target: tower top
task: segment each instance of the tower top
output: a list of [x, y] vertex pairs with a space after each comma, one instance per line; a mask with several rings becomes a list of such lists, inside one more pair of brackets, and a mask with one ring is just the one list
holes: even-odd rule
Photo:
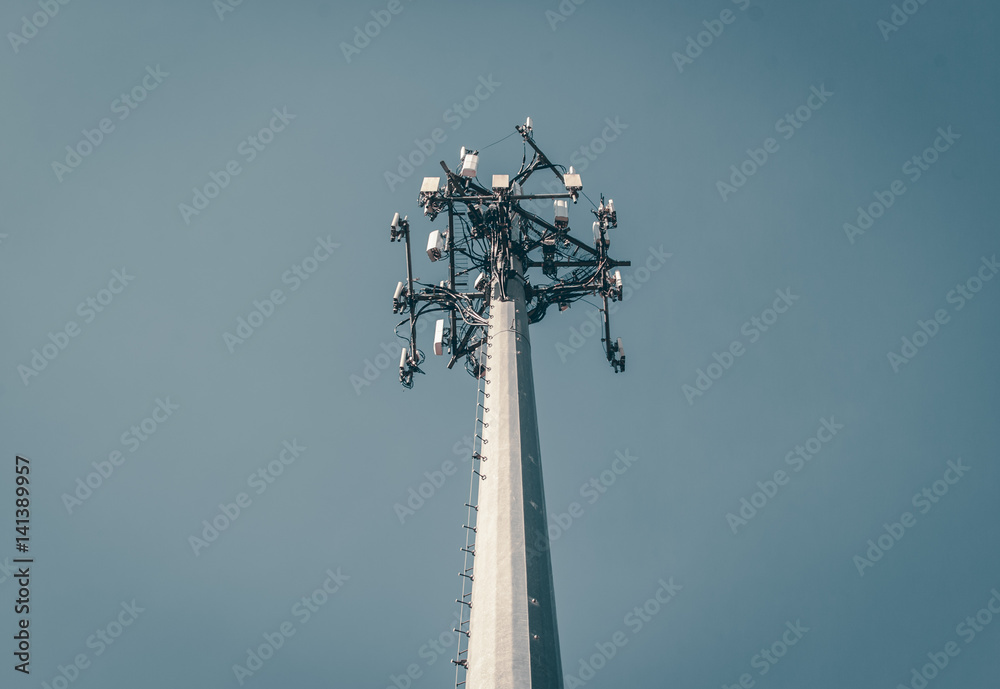
[[[449, 354], [448, 369], [464, 356], [468, 373], [479, 378], [483, 373], [474, 353], [483, 345], [491, 301], [507, 301], [506, 279], [514, 271], [523, 283], [529, 324], [541, 321], [550, 305], [566, 310], [572, 302], [594, 294], [603, 297], [603, 338], [606, 356], [616, 372], [625, 370], [625, 355], [621, 339], [611, 340], [608, 302], [621, 300], [623, 283], [619, 267], [630, 266], [630, 261], [616, 261], [609, 256], [610, 230], [617, 228], [617, 213], [612, 199], [595, 204], [583, 192], [582, 176], [571, 167], [553, 163], [534, 141], [532, 118], [514, 128], [525, 144], [522, 162], [516, 174], [494, 174], [488, 187], [478, 178], [480, 151], [462, 146], [454, 169], [441, 160], [442, 176], [424, 178], [418, 194], [418, 204], [432, 224], [440, 215], [447, 215], [447, 226], [430, 231], [425, 249], [429, 262], [447, 262], [447, 278], [435, 284], [413, 277], [409, 218], [396, 212], [390, 226], [390, 240], [405, 242], [407, 280], [398, 282], [393, 293], [393, 312], [409, 315], [396, 326], [397, 335], [409, 341], [400, 360], [400, 383], [412, 388], [414, 373], [424, 373], [420, 368], [426, 357], [415, 341], [418, 317], [435, 313], [445, 315], [435, 323], [433, 349], [436, 355]], [[593, 205], [592, 244], [573, 236], [568, 203], [576, 204], [581, 194]], [[524, 190], [533, 174], [548, 170], [557, 178], [545, 186], [558, 191], [530, 194]], [[535, 284], [532, 280], [532, 270], [539, 269], [548, 282]], [[544, 219], [540, 214], [548, 201], [552, 203], [552, 221]], [[409, 321], [409, 337], [400, 336], [398, 329]]]

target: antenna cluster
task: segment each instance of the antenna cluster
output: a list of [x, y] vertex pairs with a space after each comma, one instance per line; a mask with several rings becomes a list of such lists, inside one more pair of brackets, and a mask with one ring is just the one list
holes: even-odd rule
[[[515, 128], [525, 143], [520, 169], [515, 175], [493, 174], [489, 188], [478, 179], [479, 151], [462, 147], [454, 170], [441, 160], [443, 176], [423, 178], [417, 202], [431, 222], [446, 213], [447, 227], [430, 231], [425, 249], [430, 262], [447, 261], [448, 278], [434, 285], [413, 276], [409, 218], [396, 212], [390, 226], [390, 241], [405, 242], [406, 280], [396, 283], [392, 304], [394, 314], [409, 314], [395, 329], [409, 322], [408, 347], [403, 348], [400, 361], [400, 382], [409, 389], [425, 357], [416, 342], [416, 325], [420, 316], [441, 313], [435, 324], [433, 348], [436, 355], [450, 354], [448, 369], [464, 356], [467, 372], [479, 379], [486, 369], [474, 354], [486, 342], [489, 307], [493, 300], [507, 301], [506, 286], [511, 278], [523, 282], [529, 323], [539, 322], [552, 304], [565, 311], [573, 301], [596, 294], [603, 298], [604, 345], [607, 359], [617, 373], [625, 369], [625, 352], [620, 338], [612, 342], [608, 304], [622, 298], [622, 278], [618, 267], [631, 265], [629, 261], [615, 261], [609, 257], [610, 231], [618, 227], [614, 200], [601, 198], [594, 210], [593, 246], [571, 236], [569, 200], [576, 204], [584, 186], [576, 170], [551, 162], [534, 141], [531, 118]], [[549, 169], [565, 185], [565, 193], [530, 194], [523, 191], [532, 174]], [[522, 207], [521, 201], [552, 199], [554, 216], [551, 222]], [[548, 283], [533, 284], [527, 271], [538, 267]]]

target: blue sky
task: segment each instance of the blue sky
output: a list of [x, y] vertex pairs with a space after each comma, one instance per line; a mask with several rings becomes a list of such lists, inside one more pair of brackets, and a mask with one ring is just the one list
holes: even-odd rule
[[[611, 253], [630, 261], [631, 291], [612, 319], [629, 355], [626, 374], [611, 372], [583, 301], [534, 325], [531, 334], [564, 673], [577, 686], [913, 687], [966, 687], [995, 679], [1000, 580], [995, 435], [1000, 250], [992, 201], [998, 180], [997, 7], [987, 2], [819, 3], [732, 2], [644, 3], [292, 2], [52, 3], [15, 0], [2, 8], [0, 221], [0, 436], [4, 458], [0, 510], [11, 526], [0, 549], [3, 629], [13, 635], [15, 454], [31, 461], [31, 676], [3, 668], [12, 686], [123, 686], [448, 687], [469, 468], [463, 443], [473, 430], [474, 380], [433, 357], [412, 391], [398, 386], [390, 295], [406, 266], [386, 227], [394, 212], [408, 213], [417, 242], [433, 229], [416, 204], [420, 180], [458, 162], [459, 147], [479, 148], [481, 174], [516, 172], [523, 147], [512, 130], [531, 115], [537, 141], [551, 158], [581, 170], [585, 193], [614, 197], [619, 219]], [[569, 210], [575, 236], [588, 241], [590, 216], [583, 198]], [[280, 647], [256, 669], [234, 672], [267, 638]], [[428, 281], [444, 278], [418, 252], [414, 272]], [[618, 639], [612, 659], [592, 657]]]

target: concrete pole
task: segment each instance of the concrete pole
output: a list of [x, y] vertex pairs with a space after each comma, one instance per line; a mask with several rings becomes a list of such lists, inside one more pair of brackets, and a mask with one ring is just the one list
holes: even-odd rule
[[556, 616], [530, 347], [521, 265], [514, 259], [516, 275], [509, 278], [506, 287], [508, 301], [500, 302], [494, 281], [488, 328], [489, 334], [486, 411], [482, 453], [488, 459], [479, 467], [486, 478], [479, 485], [474, 564], [469, 631], [467, 689], [564, 689]]

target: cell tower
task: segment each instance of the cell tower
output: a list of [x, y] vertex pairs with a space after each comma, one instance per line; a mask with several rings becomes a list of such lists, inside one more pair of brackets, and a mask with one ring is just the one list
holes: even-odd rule
[[[396, 213], [391, 224], [390, 241], [405, 241], [407, 280], [396, 285], [392, 312], [410, 314], [395, 327], [410, 323], [408, 345], [400, 354], [400, 382], [409, 389], [426, 358], [416, 344], [418, 317], [446, 311], [435, 323], [433, 346], [436, 355], [450, 354], [449, 369], [464, 356], [466, 369], [478, 382], [472, 475], [468, 512], [462, 592], [456, 667], [456, 686], [462, 689], [563, 689], [563, 680], [557, 627], [528, 325], [542, 319], [551, 304], [565, 310], [574, 301], [593, 294], [603, 297], [603, 341], [607, 358], [616, 372], [625, 370], [625, 355], [621, 340], [611, 341], [608, 303], [622, 297], [622, 278], [617, 268], [631, 263], [609, 258], [609, 230], [618, 226], [613, 200], [602, 198], [593, 211], [593, 247], [570, 236], [569, 201], [576, 203], [583, 189], [579, 173], [551, 162], [533, 140], [531, 119], [515, 128], [524, 140], [524, 155], [516, 176], [495, 174], [488, 189], [477, 178], [479, 151], [461, 148], [459, 165], [454, 171], [441, 161], [445, 177], [425, 177], [417, 199], [430, 221], [447, 212], [447, 228], [431, 230], [425, 253], [432, 262], [447, 260], [448, 279], [433, 285], [413, 277], [409, 221]], [[565, 193], [529, 194], [522, 191], [532, 174], [549, 169], [565, 187]], [[538, 200], [553, 200], [554, 219], [551, 223], [535, 214]], [[532, 285], [527, 270], [539, 267], [549, 283]]]

